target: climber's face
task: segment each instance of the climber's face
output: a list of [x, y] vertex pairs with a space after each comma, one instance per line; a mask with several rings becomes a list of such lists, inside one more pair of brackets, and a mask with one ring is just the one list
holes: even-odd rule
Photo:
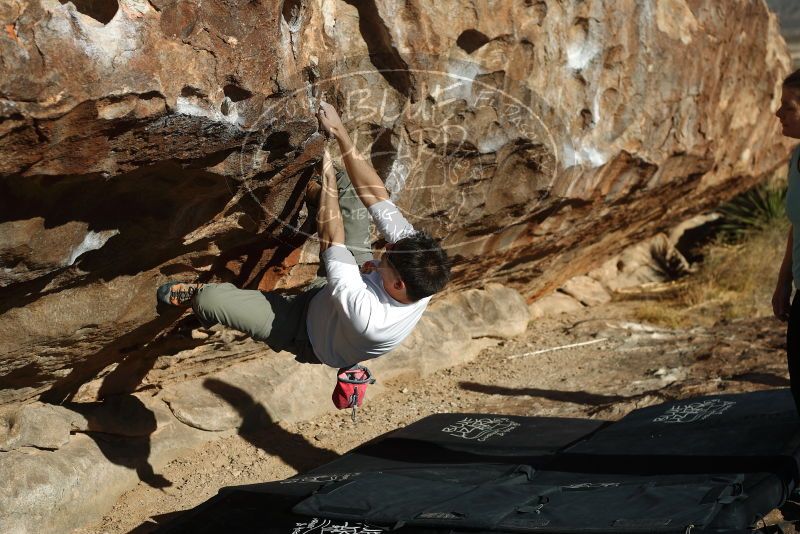
[[783, 86], [781, 105], [775, 115], [780, 119], [784, 136], [800, 139], [800, 88]]

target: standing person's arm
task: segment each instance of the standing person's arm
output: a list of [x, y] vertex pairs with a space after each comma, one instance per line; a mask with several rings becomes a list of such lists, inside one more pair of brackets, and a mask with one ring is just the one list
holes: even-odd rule
[[358, 151], [347, 133], [335, 108], [322, 100], [320, 104], [318, 117], [323, 128], [334, 137], [338, 142], [346, 169], [351, 182], [362, 203], [368, 208], [376, 203], [391, 198], [383, 182], [372, 166]]
[[790, 226], [788, 234], [787, 243], [776, 286], [772, 299], [772, 304], [774, 315], [782, 321], [788, 320], [790, 307], [790, 300], [792, 288], [792, 259], [793, 237], [793, 228]]

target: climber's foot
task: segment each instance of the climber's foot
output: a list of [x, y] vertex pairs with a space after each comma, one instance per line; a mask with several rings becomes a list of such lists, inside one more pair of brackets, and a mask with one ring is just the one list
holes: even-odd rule
[[157, 291], [157, 299], [159, 303], [175, 306], [189, 306], [197, 292], [204, 285], [199, 283], [181, 283], [172, 281], [160, 286]]

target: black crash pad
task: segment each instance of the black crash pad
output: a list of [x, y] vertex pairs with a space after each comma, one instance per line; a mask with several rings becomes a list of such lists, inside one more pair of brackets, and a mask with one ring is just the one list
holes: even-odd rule
[[401, 523], [411, 527], [516, 532], [684, 532], [690, 527], [707, 532], [744, 529], [760, 517], [749, 492], [766, 492], [774, 502], [785, 498], [779, 479], [773, 475], [659, 475], [655, 476], [609, 475], [594, 479], [575, 478], [573, 473], [531, 472], [527, 478], [522, 471], [509, 472], [490, 482], [479, 483], [445, 478], [430, 478], [419, 473], [394, 471], [390, 473], [367, 473], [350, 481], [339, 482], [323, 489], [297, 504], [292, 511], [302, 515], [363, 522], [389, 527]]
[[502, 463], [539, 465], [552, 459], [554, 455], [568, 446], [587, 437], [608, 423], [604, 421], [567, 418], [455, 413], [431, 415], [407, 426], [379, 437], [361, 446], [332, 462], [310, 471], [310, 475], [336, 472], [340, 473], [382, 470], [439, 464], [464, 464], [475, 465]]
[[800, 421], [790, 391], [783, 389], [740, 394], [717, 395], [670, 402], [636, 410], [584, 440], [568, 448], [559, 464], [581, 471], [599, 469], [606, 471], [645, 473], [707, 472], [778, 472], [789, 478], [797, 478], [798, 454], [800, 450]]
[[797, 484], [798, 420], [791, 396], [786, 389], [736, 395], [723, 395], [673, 402], [637, 410], [614, 424], [591, 420], [525, 417], [484, 414], [437, 414], [378, 438], [321, 467], [283, 481], [222, 489], [218, 496], [170, 524], [161, 532], [252, 532], [283, 534], [376, 534], [382, 528], [395, 528], [403, 534], [465, 532], [643, 533], [656, 532], [747, 533], [763, 515], [782, 504]]

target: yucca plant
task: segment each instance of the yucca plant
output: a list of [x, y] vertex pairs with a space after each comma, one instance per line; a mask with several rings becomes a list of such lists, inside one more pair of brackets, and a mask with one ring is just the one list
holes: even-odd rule
[[786, 188], [768, 184], [761, 184], [739, 195], [723, 205], [718, 209], [721, 215], [720, 228], [723, 238], [727, 241], [741, 241], [747, 234], [786, 224], [786, 213], [785, 208]]
[[680, 279], [691, 273], [692, 271], [686, 259], [678, 252], [670, 247], [664, 242], [659, 241], [652, 245], [650, 251], [653, 262], [653, 267], [665, 281], [675, 281]]

